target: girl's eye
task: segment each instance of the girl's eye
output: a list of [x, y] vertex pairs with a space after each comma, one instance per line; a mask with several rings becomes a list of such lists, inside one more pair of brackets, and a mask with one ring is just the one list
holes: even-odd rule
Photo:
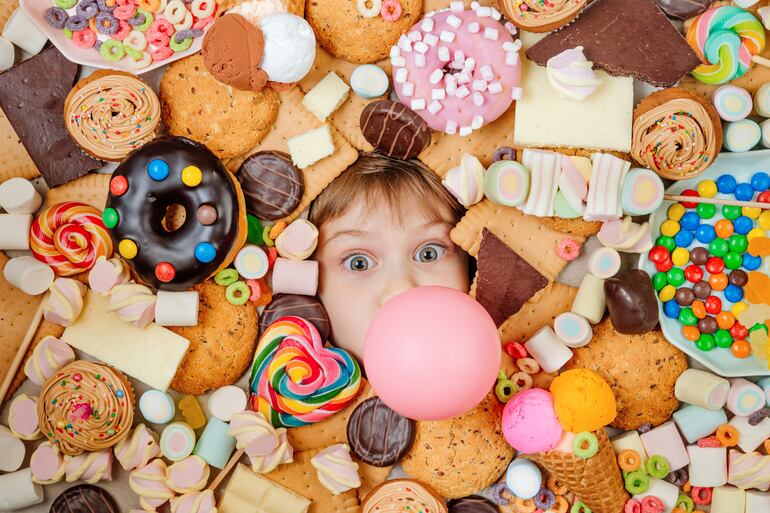
[[426, 244], [418, 249], [415, 258], [418, 262], [427, 263], [434, 262], [441, 258], [446, 252], [445, 248], [437, 244]]
[[344, 267], [352, 271], [361, 272], [366, 271], [373, 267], [373, 263], [372, 259], [364, 255], [360, 254], [356, 254], [349, 257], [345, 259], [344, 263]]

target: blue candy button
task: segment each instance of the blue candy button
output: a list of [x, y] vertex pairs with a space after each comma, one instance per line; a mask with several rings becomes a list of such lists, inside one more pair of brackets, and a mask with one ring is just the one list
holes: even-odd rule
[[159, 159], [153, 159], [148, 165], [147, 171], [149, 176], [155, 181], [160, 181], [164, 180], [168, 177], [169, 173], [169, 167], [167, 163], [163, 160]]
[[743, 297], [743, 292], [742, 288], [732, 284], [728, 284], [723, 293], [725, 298], [725, 299], [733, 303], [739, 302]]
[[729, 175], [721, 175], [716, 181], [717, 187], [720, 193], [729, 194], [735, 191], [737, 185], [737, 181], [733, 176]]
[[770, 188], [770, 177], [767, 173], [763, 172], [758, 172], [751, 176], [751, 184], [756, 192], [762, 192]]
[[714, 239], [716, 235], [713, 226], [705, 224], [698, 226], [695, 232], [695, 237], [699, 242], [704, 243], [710, 243]]
[[753, 221], [749, 217], [741, 215], [733, 221], [734, 229], [735, 232], [742, 235], [746, 235], [753, 227]]
[[746, 183], [742, 183], [737, 185], [735, 189], [734, 194], [735, 198], [740, 201], [750, 201], [753, 197], [755, 191], [751, 184]]
[[686, 212], [680, 220], [680, 226], [685, 230], [695, 230], [699, 226], [700, 222], [700, 217], [694, 212]]
[[204, 263], [208, 263], [214, 260], [216, 256], [217, 252], [213, 245], [207, 242], [202, 242], [197, 245], [194, 252], [195, 258], [200, 262]]

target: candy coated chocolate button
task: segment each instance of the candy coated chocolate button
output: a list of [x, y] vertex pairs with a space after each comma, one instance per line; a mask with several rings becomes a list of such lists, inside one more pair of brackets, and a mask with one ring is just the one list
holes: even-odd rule
[[695, 296], [693, 292], [690, 288], [682, 287], [676, 290], [675, 297], [675, 301], [681, 306], [689, 306], [693, 303]]
[[128, 188], [128, 183], [127, 179], [123, 176], [116, 176], [111, 179], [110, 184], [110, 191], [113, 195], [118, 196], [124, 195]]
[[706, 249], [702, 247], [697, 247], [692, 250], [690, 254], [690, 259], [694, 264], [699, 265], [704, 265], [708, 260], [710, 255]]
[[361, 113], [360, 120], [361, 131], [368, 142], [385, 155], [395, 158], [406, 160], [416, 158], [431, 142], [431, 129], [423, 119], [413, 111], [400, 103], [387, 100], [380, 100], [368, 104]]
[[711, 293], [711, 287], [706, 281], [701, 281], [693, 285], [693, 291], [696, 298], [700, 299], [704, 299], [708, 298]]
[[197, 209], [196, 216], [197, 220], [202, 224], [207, 226], [213, 224], [217, 219], [217, 212], [214, 206], [207, 205], [203, 205]]
[[746, 272], [742, 270], [735, 270], [730, 273], [728, 277], [729, 283], [738, 287], [744, 287], [748, 281], [748, 276]]
[[137, 255], [138, 249], [135, 243], [131, 240], [127, 239], [124, 239], [120, 241], [118, 248], [120, 255], [124, 258], [129, 259], [133, 259]]
[[170, 263], [166, 262], [160, 262], [155, 268], [155, 274], [158, 280], [165, 283], [169, 282], [173, 280], [176, 274], [176, 270]]
[[112, 208], [107, 208], [103, 211], [102, 218], [104, 224], [108, 229], [112, 229], [117, 225], [119, 221], [119, 217], [116, 211]]
[[156, 181], [160, 181], [164, 180], [168, 177], [169, 171], [169, 167], [167, 163], [163, 160], [159, 159], [153, 159], [148, 165], [147, 171], [149, 175], [152, 179]]
[[415, 425], [414, 421], [398, 414], [387, 406], [378, 397], [373, 397], [359, 404], [349, 418], [347, 426], [347, 436], [349, 445], [354, 454], [365, 463], [378, 467], [386, 467], [394, 464], [404, 456], [411, 447], [415, 436]]
[[196, 166], [186, 166], [182, 171], [181, 179], [184, 184], [190, 187], [194, 187], [200, 184], [202, 180], [202, 173], [200, 169]]
[[207, 242], [202, 242], [197, 245], [194, 252], [195, 258], [199, 261], [203, 263], [208, 263], [214, 260], [216, 256], [217, 252], [213, 245]]
[[113, 497], [105, 490], [100, 487], [88, 484], [81, 484], [69, 488], [60, 494], [54, 501], [50, 509], [50, 513], [112, 513], [120, 511]]
[[702, 333], [708, 334], [712, 334], [716, 332], [718, 328], [717, 320], [713, 317], [707, 316], [702, 319], [698, 319], [697, 326], [698, 330]]

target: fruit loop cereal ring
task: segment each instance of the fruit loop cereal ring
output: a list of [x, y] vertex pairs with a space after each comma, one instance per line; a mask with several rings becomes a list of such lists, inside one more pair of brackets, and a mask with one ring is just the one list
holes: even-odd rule
[[541, 487], [541, 488], [535, 497], [533, 497], [533, 502], [536, 507], [541, 510], [547, 510], [554, 506], [556, 502], [556, 496], [551, 490], [546, 487]]
[[532, 499], [525, 500], [518, 497], [514, 497], [513, 503], [518, 513], [534, 513], [537, 508], [534, 503]]
[[258, 301], [262, 294], [262, 289], [259, 280], [253, 279], [248, 279], [245, 283], [249, 286], [250, 292], [249, 300], [253, 302]]
[[402, 6], [399, 0], [384, 0], [381, 5], [380, 14], [384, 20], [391, 22], [395, 22], [401, 17], [402, 13]]
[[96, 0], [100, 11], [105, 12], [112, 12], [117, 6], [116, 0]]
[[718, 427], [716, 433], [716, 438], [722, 446], [727, 447], [731, 447], [737, 445], [740, 437], [740, 435], [736, 428], [729, 424], [723, 424]]
[[148, 30], [154, 20], [152, 15], [148, 12], [138, 8], [134, 16], [127, 21], [130, 25], [134, 27], [136, 31], [144, 32]]
[[45, 15], [46, 20], [48, 24], [55, 28], [60, 29], [64, 28], [68, 16], [67, 12], [63, 9], [56, 7], [51, 7], [46, 10]]
[[669, 472], [669, 464], [666, 458], [660, 455], [654, 455], [649, 457], [645, 465], [645, 469], [650, 476], [660, 479], [665, 478]]
[[171, 0], [166, 6], [163, 12], [164, 17], [169, 23], [174, 24], [182, 22], [189, 11], [187, 9], [184, 3], [180, 0]]
[[490, 492], [495, 503], [501, 506], [507, 506], [510, 502], [505, 496], [504, 494], [510, 494], [510, 491], [507, 487], [505, 483], [498, 483], [493, 485]]
[[641, 513], [641, 504], [638, 500], [634, 498], [629, 498], [624, 507], [623, 513]]
[[496, 149], [493, 155], [493, 163], [501, 160], [515, 160], [515, 150], [512, 148], [507, 146], [503, 146]]
[[518, 392], [518, 388], [516, 384], [505, 376], [504, 372], [501, 371], [495, 387], [495, 394], [498, 400], [502, 403], [506, 403]]
[[166, 46], [167, 47], [160, 47], [150, 52], [151, 57], [154, 62], [162, 61], [172, 56], [174, 52], [171, 48]]
[[157, 18], [151, 25], [147, 32], [148, 40], [151, 40], [154, 36], [158, 35], [162, 35], [168, 38], [174, 34], [175, 30], [172, 24], [161, 18]]
[[641, 461], [640, 456], [638, 452], [632, 449], [628, 449], [621, 451], [618, 455], [618, 464], [622, 471], [628, 472], [632, 472], [638, 470], [641, 465]]
[[88, 28], [72, 33], [72, 40], [74, 45], [80, 48], [93, 48], [97, 40], [96, 35], [93, 31]]
[[123, 44], [119, 41], [112, 39], [103, 42], [99, 50], [101, 55], [105, 60], [110, 61], [118, 61], [125, 56], [125, 50]]
[[592, 513], [592, 510], [580, 500], [576, 499], [571, 508], [569, 513]]
[[214, 279], [217, 284], [221, 286], [227, 286], [239, 280], [239, 276], [236, 270], [232, 268], [227, 268], [220, 271], [215, 275]]
[[136, 12], [136, 7], [132, 4], [127, 4], [116, 7], [112, 14], [116, 19], [126, 21], [132, 18]]
[[567, 513], [569, 508], [569, 504], [567, 500], [564, 496], [558, 495], [556, 498], [556, 503], [551, 509], [552, 512], [557, 513]]
[[704, 448], [715, 448], [722, 447], [722, 443], [714, 437], [708, 437], [697, 440], [697, 446]]
[[661, 499], [655, 496], [646, 496], [641, 501], [641, 509], [642, 513], [662, 513], [666, 508], [664, 504]]
[[132, 31], [132, 27], [125, 21], [119, 19], [119, 29], [112, 36], [112, 38], [119, 41], [123, 41]]
[[251, 400], [253, 409], [262, 413], [276, 427], [296, 427], [324, 420], [343, 408], [355, 399], [361, 387], [361, 371], [357, 362], [345, 350], [338, 348], [324, 348], [322, 340], [316, 328], [310, 322], [298, 317], [286, 316], [271, 324], [259, 340], [250, 377]]
[[190, 48], [194, 39], [189, 37], [181, 39], [179, 42], [178, 39], [175, 35], [170, 38], [169, 43], [169, 48], [174, 52], [182, 52]]
[[137, 59], [132, 58], [128, 60], [128, 65], [131, 69], [138, 70], [142, 69], [148, 66], [152, 62], [152, 58], [150, 54], [143, 51], [139, 53], [142, 55]]
[[691, 497], [687, 496], [688, 495], [681, 493], [683, 494], [679, 494], [676, 504], [676, 507], [680, 507], [687, 513], [692, 513], [694, 507], [694, 503]]
[[214, 0], [193, 0], [193, 1], [190, 7], [190, 10], [193, 15], [198, 18], [206, 18], [210, 16], [214, 13], [215, 5]]
[[147, 46], [147, 42], [145, 34], [139, 31], [133, 30], [126, 37], [123, 41], [123, 43], [126, 48], [130, 48], [134, 50], [140, 51], [144, 50]]
[[557, 495], [565, 495], [568, 491], [567, 486], [563, 484], [553, 476], [549, 476], [547, 483], [547, 487]]
[[762, 422], [766, 418], [770, 415], [770, 410], [767, 408], [763, 408], [756, 412], [755, 412], [749, 416], [748, 422], [750, 426], [755, 426]]
[[532, 358], [520, 358], [516, 360], [516, 364], [519, 369], [524, 372], [531, 375], [537, 374], [540, 370], [540, 367], [536, 360]]
[[508, 379], [514, 382], [520, 391], [530, 389], [533, 385], [533, 378], [529, 374], [522, 372], [518, 372], [514, 374]]
[[665, 480], [670, 483], [678, 487], [682, 487], [689, 479], [688, 471], [686, 467], [671, 472], [666, 476]]
[[724, 6], [709, 9], [694, 20], [687, 33], [687, 41], [704, 64], [697, 67], [691, 74], [699, 81], [710, 84], [722, 84], [740, 77], [750, 69], [753, 57], [763, 51], [765, 44], [765, 31], [761, 22], [750, 13], [738, 7]]
[[32, 224], [30, 231], [30, 248], [35, 258], [51, 266], [57, 276], [70, 276], [92, 268], [99, 256], [110, 257], [113, 251], [112, 241], [103, 223], [100, 211], [86, 204], [75, 202], [65, 202], [46, 208]]
[[561, 258], [566, 261], [570, 261], [575, 259], [579, 256], [580, 250], [580, 244], [572, 238], [565, 238], [556, 243], [556, 254]]
[[225, 292], [225, 296], [228, 302], [234, 305], [242, 305], [249, 301], [251, 292], [248, 286], [244, 281], [238, 280], [228, 285]]
[[154, 13], [158, 11], [160, 6], [160, 0], [139, 0], [139, 8], [140, 8], [151, 13]]
[[86, 29], [89, 25], [87, 20], [80, 16], [77, 15], [68, 17], [65, 23], [65, 28], [74, 32]]
[[186, 11], [185, 15], [182, 21], [178, 23], [173, 24], [175, 29], [179, 31], [192, 28], [193, 22], [193, 18], [192, 14], [188, 11]]
[[692, 487], [691, 492], [691, 496], [694, 504], [701, 505], [710, 505], [712, 501], [712, 488], [706, 487]]
[[504, 345], [504, 349], [507, 354], [513, 358], [518, 359], [527, 357], [528, 353], [525, 347], [521, 343], [517, 342], [509, 342]]
[[643, 471], [639, 470], [640, 471], [634, 471], [626, 474], [624, 478], [626, 490], [633, 495], [636, 495], [644, 493], [649, 489], [649, 478]]
[[76, 14], [84, 18], [89, 20], [93, 18], [100, 12], [97, 4], [95, 0], [84, 0], [77, 5], [76, 10]]
[[[380, 14], [380, 10], [382, 5], [382, 0], [357, 0], [356, 4], [357, 10], [360, 15], [365, 18], [372, 18], [376, 17]], [[366, 5], [369, 4], [369, 7]]]
[[574, 437], [571, 445], [573, 454], [579, 458], [586, 459], [593, 457], [597, 453], [599, 448], [597, 436], [590, 432], [581, 432]]

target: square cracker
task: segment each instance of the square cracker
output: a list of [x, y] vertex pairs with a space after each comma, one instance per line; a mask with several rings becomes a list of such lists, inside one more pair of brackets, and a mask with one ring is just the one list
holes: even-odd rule
[[515, 314], [508, 318], [498, 329], [502, 341], [508, 342], [512, 341], [523, 342], [527, 340], [539, 329], [547, 325], [552, 326], [555, 317], [562, 313], [570, 311], [578, 289], [554, 281], [540, 293], [536, 295]]
[[14, 177], [20, 177], [30, 179], [40, 176], [40, 173], [30, 156], [18, 137], [13, 127], [3, 111], [0, 108], [0, 183]]
[[18, 0], [4, 0], [0, 5], [0, 32], [1, 32], [10, 16], [16, 9], [19, 5]]
[[110, 174], [96, 173], [92, 173], [60, 186], [49, 190], [46, 196], [47, 205], [53, 205], [67, 201], [76, 201], [88, 204], [102, 211], [105, 207], [109, 191]]
[[[231, 172], [236, 173], [242, 162], [251, 154], [265, 150], [274, 150], [288, 153], [287, 139], [325, 125], [303, 107], [302, 102], [304, 95], [299, 88], [295, 87], [280, 93], [281, 104], [278, 115], [271, 129], [260, 143], [245, 154], [223, 162]], [[304, 194], [298, 208], [284, 219], [289, 223], [303, 212], [325, 187], [358, 158], [358, 151], [330, 124], [330, 130], [335, 150], [333, 154], [302, 170], [305, 181]]]
[[357, 513], [359, 509], [359, 500], [356, 490], [351, 490], [335, 496], [322, 486], [317, 476], [317, 470], [311, 464], [311, 458], [317, 454], [318, 450], [295, 452], [293, 463], [281, 465], [265, 477], [298, 494], [312, 501], [307, 513]]

